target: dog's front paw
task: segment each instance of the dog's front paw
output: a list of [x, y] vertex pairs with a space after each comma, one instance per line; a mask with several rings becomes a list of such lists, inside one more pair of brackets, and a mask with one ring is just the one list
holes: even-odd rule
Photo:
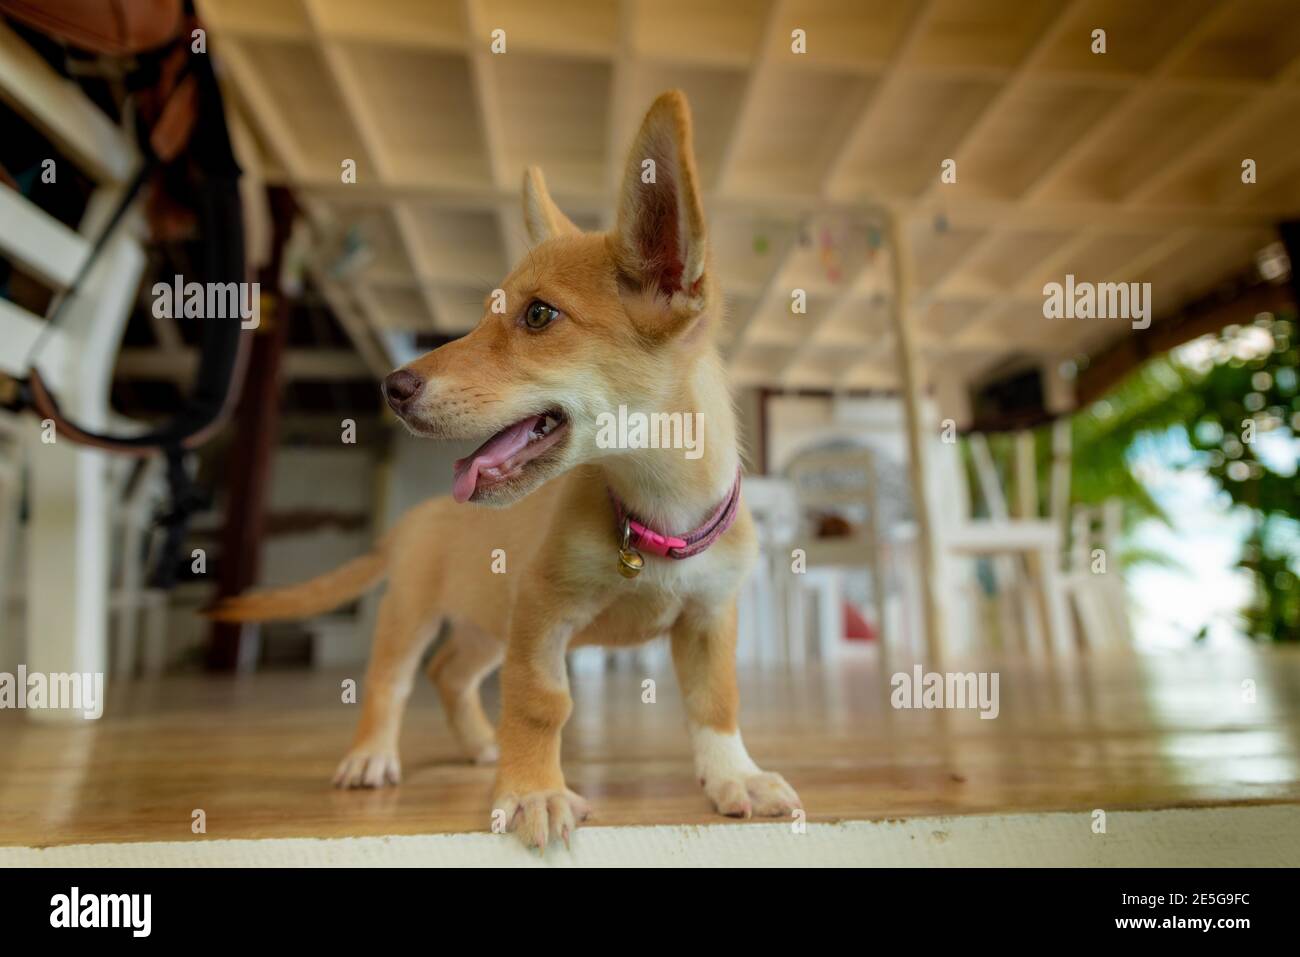
[[585, 800], [568, 788], [520, 793], [508, 792], [500, 794], [494, 801], [493, 832], [513, 831], [526, 847], [544, 849], [552, 837], [559, 837], [568, 847], [570, 835], [577, 825], [590, 815], [590, 807]]
[[401, 771], [398, 756], [394, 749], [358, 746], [353, 748], [339, 764], [332, 780], [333, 786], [341, 788], [379, 788], [400, 783]]
[[745, 776], [704, 779], [703, 784], [706, 795], [712, 800], [719, 813], [727, 816], [748, 818], [752, 816], [785, 816], [802, 807], [800, 800], [796, 792], [780, 774], [773, 772], [760, 772]]

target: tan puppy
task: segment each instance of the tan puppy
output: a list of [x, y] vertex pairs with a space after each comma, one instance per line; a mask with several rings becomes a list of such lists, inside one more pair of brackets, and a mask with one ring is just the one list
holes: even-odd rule
[[[445, 618], [452, 630], [428, 668], [466, 755], [483, 762], [500, 759], [493, 806], [528, 845], [545, 846], [552, 835], [565, 838], [588, 808], [566, 785], [561, 766], [561, 731], [572, 709], [564, 654], [578, 644], [631, 645], [667, 635], [687, 712], [698, 777], [719, 812], [730, 816], [788, 815], [800, 804], [781, 775], [762, 771], [747, 754], [737, 726], [735, 595], [756, 553], [752, 521], [742, 503], [733, 525], [705, 552], [679, 560], [645, 554], [643, 572], [630, 580], [619, 573], [620, 530], [610, 493], [646, 526], [678, 536], [703, 524], [733, 490], [739, 461], [733, 407], [715, 342], [723, 307], [712, 269], [694, 163], [689, 109], [681, 93], [660, 95], [647, 113], [629, 157], [614, 231], [583, 234], [552, 202], [539, 171], [530, 168], [524, 179], [525, 218], [534, 248], [501, 285], [506, 309], [494, 311], [491, 296], [475, 331], [394, 371], [384, 383], [389, 402], [415, 434], [441, 439], [490, 439], [456, 467], [454, 494], [411, 509], [373, 552], [306, 584], [225, 601], [211, 613], [224, 620], [259, 620], [316, 614], [358, 595], [387, 576], [356, 739], [334, 778], [342, 786], [378, 787], [399, 781], [397, 746], [401, 715], [419, 660]], [[702, 455], [665, 448], [608, 448], [598, 440], [598, 418], [622, 406], [635, 413], [703, 413]], [[502, 716], [496, 736], [479, 700], [479, 684], [501, 662]], [[504, 549], [506, 574], [492, 574], [493, 550]]]

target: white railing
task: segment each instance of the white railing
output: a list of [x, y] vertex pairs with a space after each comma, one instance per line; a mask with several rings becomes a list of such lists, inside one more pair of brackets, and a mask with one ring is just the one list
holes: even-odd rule
[[[110, 486], [105, 455], [100, 451], [76, 447], [29, 418], [22, 420], [31, 512], [27, 534], [26, 665], [36, 672], [102, 672], [106, 670], [108, 609]], [[141, 161], [129, 138], [70, 81], [60, 76], [19, 37], [0, 23], [0, 96], [53, 143], [63, 159], [56, 157], [55, 176], [70, 174], [56, 165], [70, 161], [97, 185], [78, 230], [69, 229], [28, 199], [0, 185], [0, 254], [60, 292], [67, 290], [84, 267], [97, 231]], [[35, 361], [68, 416], [95, 430], [108, 422], [111, 376], [117, 350], [146, 259], [131, 218], [120, 225], [65, 306], [58, 327], [49, 331]], [[47, 328], [45, 320], [6, 300], [0, 300], [0, 369], [14, 375], [25, 375], [32, 346]], [[34, 715], [60, 717], [64, 712], [39, 710]]]

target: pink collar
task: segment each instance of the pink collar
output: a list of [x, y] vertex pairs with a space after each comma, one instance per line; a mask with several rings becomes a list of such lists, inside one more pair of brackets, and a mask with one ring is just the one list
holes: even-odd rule
[[735, 480], [729, 494], [700, 526], [681, 537], [661, 533], [632, 518], [624, 503], [609, 489], [609, 494], [625, 549], [643, 550], [660, 557], [675, 559], [685, 559], [705, 551], [725, 533], [734, 521], [739, 507], [741, 480], [741, 472], [738, 466]]

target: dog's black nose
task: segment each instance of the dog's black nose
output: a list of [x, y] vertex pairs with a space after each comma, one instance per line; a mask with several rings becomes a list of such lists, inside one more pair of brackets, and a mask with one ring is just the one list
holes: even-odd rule
[[413, 373], [404, 369], [400, 369], [393, 372], [386, 377], [382, 387], [387, 402], [394, 411], [400, 411], [400, 407], [407, 401], [419, 393], [423, 386], [423, 380]]

